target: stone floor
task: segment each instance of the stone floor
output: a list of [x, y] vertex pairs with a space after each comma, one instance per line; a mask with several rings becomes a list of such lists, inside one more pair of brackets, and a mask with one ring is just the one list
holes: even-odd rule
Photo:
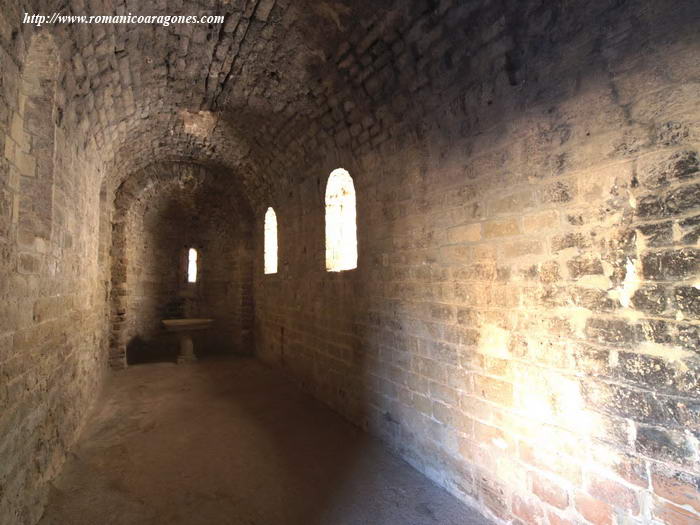
[[49, 504], [40, 523], [44, 525], [143, 525], [147, 524], [258, 525], [411, 525], [434, 524], [484, 525], [488, 522], [399, 459], [384, 450], [381, 445], [299, 390], [278, 373], [251, 359], [215, 359], [190, 365], [156, 364], [134, 366], [113, 376], [79, 443], [51, 491]]

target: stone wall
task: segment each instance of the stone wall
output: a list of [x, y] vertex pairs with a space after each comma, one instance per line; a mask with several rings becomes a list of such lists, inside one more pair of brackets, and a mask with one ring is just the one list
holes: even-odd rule
[[[252, 352], [252, 257], [249, 213], [236, 195], [231, 195], [231, 185], [225, 176], [198, 166], [176, 163], [153, 166], [147, 171], [133, 176], [120, 187], [116, 195], [112, 255], [113, 359], [115, 364], [127, 362], [131, 363], [156, 359], [176, 359], [178, 349], [177, 339], [163, 330], [160, 320], [175, 317], [210, 317], [215, 319], [212, 329], [195, 335], [195, 346], [198, 354], [234, 352], [248, 354]], [[187, 283], [186, 259], [189, 248], [198, 250], [198, 274], [196, 283]]]
[[[293, 142], [312, 145], [323, 154], [306, 154], [294, 170], [306, 174], [302, 183], [274, 193], [256, 209], [256, 339], [259, 356], [281, 367], [318, 398], [377, 435], [421, 471], [497, 520], [524, 523], [694, 523], [700, 521], [700, 397], [698, 339], [700, 170], [698, 35], [683, 20], [697, 19], [697, 6], [685, 1], [664, 8], [661, 2], [536, 4], [508, 9], [501, 4], [440, 2], [420, 15], [370, 23], [339, 48], [327, 70], [337, 69], [343, 82], [328, 83], [330, 109], [310, 132]], [[357, 193], [359, 268], [341, 273], [324, 272], [324, 189], [329, 173], [340, 166], [351, 172]], [[278, 275], [262, 275], [263, 217], [267, 205], [277, 212], [280, 262]]]
[[62, 465], [67, 449], [72, 445], [99, 388], [106, 363], [106, 279], [97, 257], [98, 244], [99, 180], [91, 164], [76, 153], [63, 121], [58, 80], [62, 66], [53, 34], [20, 30], [19, 6], [9, 2], [2, 5], [0, 37], [0, 189], [0, 459], [0, 522], [7, 525], [36, 523], [41, 514], [49, 482]]
[[[224, 14], [225, 24], [168, 26], [104, 24], [22, 25], [22, 12], [118, 13], [126, 8], [119, 2], [0, 1], [0, 458], [0, 516], [10, 523], [33, 523], [40, 514], [44, 493], [99, 389], [105, 362], [124, 365], [128, 259], [120, 260], [127, 225], [119, 197], [146, 211], [142, 190], [167, 192], [170, 162], [203, 167], [228, 177], [216, 192], [227, 195], [212, 224], [228, 224], [233, 210], [253, 209], [254, 241], [256, 340], [260, 357], [285, 368], [316, 396], [381, 437], [420, 470], [494, 517], [532, 523], [618, 523], [698, 522], [697, 192], [698, 112], [698, 3], [691, 0], [570, 1], [344, 0], [335, 1], [142, 2], [139, 14]], [[324, 271], [323, 197], [327, 175], [342, 166], [354, 177], [358, 206], [359, 269], [330, 275]], [[279, 227], [279, 274], [262, 275], [262, 219], [268, 206], [276, 208]], [[241, 266], [238, 309], [226, 308], [237, 319], [250, 323], [253, 296]], [[244, 225], [231, 250], [248, 253]], [[220, 250], [216, 272], [233, 267]]]

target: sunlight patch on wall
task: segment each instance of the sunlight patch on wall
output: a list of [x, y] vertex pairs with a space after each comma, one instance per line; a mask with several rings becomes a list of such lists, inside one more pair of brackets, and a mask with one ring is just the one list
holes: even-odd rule
[[205, 110], [194, 112], [183, 110], [180, 113], [182, 118], [184, 131], [189, 134], [204, 139], [210, 137], [217, 123], [217, 118], [216, 114]]

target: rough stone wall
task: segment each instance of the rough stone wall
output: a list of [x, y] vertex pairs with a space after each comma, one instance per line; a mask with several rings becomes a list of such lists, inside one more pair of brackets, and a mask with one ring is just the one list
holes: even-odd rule
[[[300, 2], [244, 0], [240, 2], [142, 2], [134, 5], [111, 1], [4, 0], [0, 2], [0, 139], [0, 233], [2, 252], [0, 288], [1, 452], [11, 459], [0, 466], [0, 516], [11, 523], [32, 523], [39, 514], [46, 485], [85, 415], [89, 400], [95, 399], [106, 357], [102, 340], [109, 336], [111, 348], [115, 348], [114, 328], [121, 314], [118, 305], [105, 313], [105, 297], [115, 278], [110, 260], [114, 193], [128, 177], [160, 161], [187, 161], [227, 170], [239, 195], [268, 195], [272, 173], [257, 167], [266, 166], [273, 155], [280, 161], [282, 152], [270, 147], [292, 116], [300, 116], [317, 107], [302, 79], [308, 62], [324, 56], [306, 45], [305, 28], [318, 27], [316, 10]], [[21, 23], [24, 14], [123, 14], [129, 10], [141, 14], [191, 15], [224, 14], [226, 23], [213, 25], [47, 24], [39, 27]], [[267, 85], [275, 88], [274, 109], [257, 105]], [[236, 319], [250, 318], [250, 284], [241, 294], [243, 304]], [[23, 74], [32, 71], [56, 77], [30, 76], [26, 90]], [[50, 469], [43, 463], [46, 456], [56, 457]], [[22, 188], [40, 193], [30, 199]], [[121, 364], [124, 356], [117, 353], [110, 356]], [[112, 298], [124, 290], [112, 288]], [[281, 72], [287, 85], [279, 86]]]
[[17, 3], [5, 2], [0, 8], [0, 152], [0, 261], [0, 522], [9, 525], [34, 523], [40, 518], [49, 482], [59, 469], [99, 388], [106, 361], [106, 340], [105, 279], [97, 261], [99, 200], [99, 182], [91, 165], [76, 154], [62, 118], [58, 80], [65, 64], [58, 58], [58, 45], [50, 33], [22, 31]]
[[[178, 163], [155, 167], [128, 180], [117, 192], [114, 225], [116, 233], [113, 246], [112, 301], [115, 319], [113, 326], [113, 359], [123, 364], [124, 352], [128, 363], [156, 359], [174, 359], [177, 355], [177, 338], [163, 331], [161, 319], [176, 317], [211, 317], [216, 319], [212, 329], [195, 335], [196, 350], [199, 354], [210, 352], [252, 353], [252, 258], [250, 222], [246, 211], [232, 195], [228, 179], [199, 166]], [[197, 283], [186, 283], [186, 253], [191, 246], [198, 251], [198, 270]]]
[[[698, 214], [700, 210], [699, 39], [688, 20], [697, 20], [698, 8], [693, 2], [662, 3], [532, 3], [522, 8], [487, 2], [439, 3], [414, 17], [368, 25], [340, 47], [332, 64], [346, 82], [330, 85], [332, 108], [301, 141], [322, 152], [301, 159], [296, 170], [307, 175], [303, 182], [276, 192], [256, 209], [256, 343], [260, 357], [285, 369], [317, 397], [381, 437], [417, 468], [499, 521], [551, 524], [658, 523], [685, 524], [700, 522], [700, 403]], [[324, 188], [329, 173], [342, 166], [354, 177], [358, 205], [359, 269], [336, 274], [324, 272]], [[280, 262], [277, 275], [262, 275], [263, 217], [268, 204], [277, 212]]]
[[[39, 513], [44, 490], [98, 386], [105, 355], [99, 334], [110, 334], [113, 360], [122, 365], [120, 279], [127, 265], [109, 264], [109, 246], [119, 246], [122, 220], [112, 207], [118, 187], [142, 173], [145, 181], [165, 175], [158, 163], [177, 161], [212, 167], [230, 176], [230, 191], [254, 207], [261, 242], [263, 210], [273, 204], [279, 218], [280, 274], [263, 278], [261, 244], [256, 259], [256, 314], [261, 357], [282, 364], [320, 398], [383, 437], [422, 471], [495, 516], [530, 522], [607, 522], [613, 512], [622, 523], [697, 522], [697, 382], [695, 292], [697, 280], [693, 165], [698, 143], [698, 3], [690, 0], [565, 1], [349, 0], [260, 0], [138, 3], [139, 14], [225, 14], [222, 25], [170, 25], [70, 24], [39, 28], [20, 24], [23, 12], [123, 13], [136, 7], [112, 0], [0, 1], [0, 247], [0, 408], [0, 453], [0, 515], [13, 523], [31, 523]], [[341, 165], [354, 176], [358, 193], [360, 268], [350, 273], [326, 274], [323, 270], [323, 193], [326, 176]], [[110, 331], [102, 324], [107, 282], [112, 285]], [[36, 119], [52, 91], [55, 107]], [[28, 200], [23, 188], [40, 193]]]

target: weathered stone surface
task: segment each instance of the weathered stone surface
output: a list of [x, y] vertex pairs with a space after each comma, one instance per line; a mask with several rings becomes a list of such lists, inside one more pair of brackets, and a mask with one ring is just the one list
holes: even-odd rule
[[651, 281], [666, 281], [683, 280], [696, 275], [700, 272], [700, 250], [689, 248], [662, 252], [649, 252], [642, 257], [642, 271], [643, 277]]
[[654, 464], [652, 471], [652, 484], [656, 494], [678, 505], [687, 505], [696, 511], [700, 511], [700, 501], [697, 497], [697, 492], [700, 491], [700, 477], [684, 472], [671, 469], [662, 465]]
[[677, 221], [682, 235], [680, 241], [685, 244], [696, 245], [700, 237], [700, 216], [697, 216]]
[[638, 171], [641, 184], [651, 189], [655, 189], [673, 182], [695, 176], [700, 169], [700, 162], [697, 151], [693, 150], [683, 150], [670, 153], [662, 152], [642, 157], [639, 161]]
[[659, 285], [654, 286], [646, 286], [638, 288], [632, 297], [632, 305], [638, 310], [646, 313], [659, 314], [663, 313], [666, 309], [667, 302], [666, 291], [664, 287]]
[[681, 287], [677, 287], [674, 292], [674, 299], [678, 309], [685, 317], [692, 319], [696, 319], [700, 318], [700, 289], [696, 286], [683, 286]]
[[695, 184], [682, 187], [672, 191], [665, 197], [664, 207], [668, 214], [678, 214], [686, 212], [695, 208], [700, 207], [700, 184]]
[[682, 432], [643, 426], [639, 426], [637, 430], [637, 437], [635, 443], [636, 450], [644, 455], [662, 460], [669, 461], [680, 464], [692, 465], [693, 461], [693, 445]]
[[634, 343], [635, 339], [635, 327], [626, 321], [619, 319], [603, 319], [589, 318], [586, 324], [586, 333], [592, 340], [603, 343], [624, 346], [628, 346]]
[[670, 221], [666, 221], [661, 223], [642, 225], [638, 227], [638, 231], [642, 235], [646, 245], [651, 247], [666, 246], [673, 244], [673, 223]]
[[[700, 268], [698, 199], [697, 2], [598, 2], [380, 1], [142, 2], [142, 13], [226, 15], [223, 25], [64, 24], [39, 28], [21, 22], [24, 9], [52, 13], [56, 6], [41, 0], [25, 4], [5, 0], [0, 11], [0, 298], [0, 401], [0, 452], [0, 516], [13, 525], [34, 523], [41, 513], [42, 497], [100, 388], [106, 365], [123, 366], [126, 344], [158, 317], [174, 260], [165, 248], [157, 264], [145, 255], [166, 236], [165, 247], [207, 234], [218, 277], [209, 297], [214, 310], [231, 314], [229, 335], [254, 346], [258, 357], [283, 369], [314, 396], [379, 437], [434, 480], [503, 521], [536, 517], [554, 523], [598, 520], [636, 523], [698, 517], [698, 513], [641, 485], [618, 463], [658, 465], [697, 475], [697, 377], [700, 342], [695, 289]], [[340, 166], [350, 171], [357, 194], [358, 268], [344, 273], [324, 272], [324, 194], [328, 173]], [[279, 273], [262, 274], [263, 218], [268, 205], [276, 208], [279, 224]], [[199, 205], [176, 164], [218, 175]], [[69, 1], [71, 12], [119, 11], [124, 5]], [[523, 441], [550, 457], [534, 464], [519, 457]], [[172, 224], [157, 215], [181, 189], [186, 198], [171, 200]], [[252, 275], [226, 269], [252, 260]], [[531, 470], [554, 486], [533, 483]], [[604, 454], [589, 453], [603, 442]]]
[[591, 478], [590, 484], [588, 490], [593, 497], [613, 506], [628, 510], [631, 514], [636, 515], [640, 513], [640, 507], [638, 497], [635, 492], [631, 489], [614, 480], [610, 479], [594, 474]]

